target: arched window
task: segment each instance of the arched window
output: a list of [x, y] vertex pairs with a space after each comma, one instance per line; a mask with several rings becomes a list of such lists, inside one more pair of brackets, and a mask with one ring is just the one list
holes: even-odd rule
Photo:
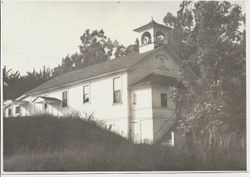
[[164, 43], [164, 40], [165, 36], [162, 32], [158, 31], [156, 34], [156, 42], [158, 43], [162, 43], [160, 44]]
[[151, 43], [151, 34], [148, 32], [144, 32], [141, 38], [141, 43], [142, 45], [146, 45], [150, 43]]

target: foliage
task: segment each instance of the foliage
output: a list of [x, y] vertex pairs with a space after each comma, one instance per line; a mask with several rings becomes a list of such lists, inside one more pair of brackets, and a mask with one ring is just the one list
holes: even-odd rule
[[138, 48], [139, 45], [137, 40], [135, 44], [134, 44], [127, 47], [124, 46], [117, 41], [113, 41], [105, 35], [104, 31], [102, 30], [95, 30], [91, 31], [87, 29], [80, 38], [81, 42], [81, 44], [79, 47], [80, 53], [76, 53], [71, 55], [68, 55], [62, 59], [62, 64], [54, 68], [53, 72], [53, 76], [56, 76], [62, 73], [63, 73], [84, 67], [90, 65], [109, 60], [113, 57], [117, 57], [126, 55], [130, 53], [138, 53], [139, 49]]
[[205, 149], [210, 149], [217, 142], [223, 142], [223, 136], [227, 134], [236, 133], [238, 138], [244, 141], [246, 126], [246, 72], [245, 63], [246, 59], [245, 42], [245, 35], [244, 16], [241, 11], [241, 7], [235, 4], [230, 4], [229, 2], [209, 1], [202, 1], [196, 2], [184, 1], [180, 4], [180, 8], [176, 16], [169, 13], [164, 17], [164, 22], [169, 26], [173, 27], [170, 43], [170, 47], [178, 53], [179, 53], [185, 66], [191, 67], [198, 77], [195, 81], [188, 76], [184, 72], [180, 73], [180, 79], [184, 84], [187, 90], [178, 95], [177, 101], [179, 106], [181, 105], [182, 114], [179, 126], [187, 132], [192, 130], [204, 143], [209, 142]]
[[4, 66], [3, 71], [3, 80], [6, 84], [7, 86], [8, 84], [8, 82], [14, 80], [18, 80], [20, 77], [20, 73], [17, 71], [13, 73], [12, 70], [13, 69], [7, 69], [6, 66]]
[[134, 144], [119, 135], [100, 127], [95, 122], [82, 119], [73, 116], [65, 117], [54, 117], [50, 115], [42, 115], [34, 117], [17, 117], [5, 118], [3, 121], [3, 167], [4, 171], [100, 171], [115, 170], [113, 171], [123, 170], [133, 171], [135, 170], [140, 171], [147, 170], [149, 171], [156, 170], [241, 170], [246, 169], [246, 161], [243, 159], [245, 154], [238, 150], [219, 152], [215, 159], [201, 160], [203, 156], [202, 152], [194, 150], [196, 148], [173, 148], [156, 144], [151, 145], [147, 144]]
[[18, 71], [13, 72], [12, 69], [6, 69], [6, 67], [3, 68], [3, 79], [6, 84], [4, 84], [3, 91], [3, 99], [14, 99], [20, 96], [27, 91], [35, 87], [48, 80], [52, 78], [52, 74], [50, 69], [44, 66], [42, 71], [41, 69], [39, 72], [34, 70], [31, 72], [27, 72], [27, 74], [23, 76], [22, 77]]
[[13, 72], [12, 69], [3, 68], [3, 77], [5, 82], [3, 95], [4, 99], [14, 99], [20, 96], [27, 91], [61, 74], [90, 65], [109, 60], [113, 57], [117, 57], [127, 55], [130, 53], [138, 53], [139, 49], [138, 48], [139, 45], [138, 40], [133, 44], [125, 47], [117, 41], [113, 41], [105, 35], [103, 30], [95, 30], [91, 31], [87, 29], [80, 38], [81, 40], [81, 44], [79, 47], [81, 53], [75, 53], [71, 55], [68, 55], [62, 59], [62, 63], [52, 69], [44, 67], [43, 66], [43, 70], [38, 71], [34, 70], [34, 68], [32, 72], [28, 72], [22, 77], [18, 71]]

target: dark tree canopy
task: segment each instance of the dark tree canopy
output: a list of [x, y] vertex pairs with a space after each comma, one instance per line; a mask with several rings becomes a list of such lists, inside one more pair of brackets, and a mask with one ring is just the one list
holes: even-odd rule
[[18, 71], [12, 71], [12, 69], [7, 70], [5, 66], [3, 69], [3, 81], [7, 84], [4, 84], [3, 91], [3, 99], [14, 99], [20, 96], [27, 91], [41, 84], [42, 83], [47, 81], [52, 78], [52, 74], [50, 69], [44, 66], [43, 69], [44, 70], [36, 71], [35, 72], [34, 68], [32, 72], [27, 72], [27, 74], [23, 76], [22, 77]]
[[234, 133], [241, 133], [244, 135], [246, 125], [246, 67], [245, 28], [244, 23], [245, 17], [242, 13], [240, 6], [228, 2], [210, 1], [205, 1], [193, 2], [185, 1], [180, 4], [180, 8], [176, 16], [169, 13], [163, 18], [166, 25], [173, 27], [170, 43], [170, 47], [178, 53], [183, 60], [185, 64], [191, 67], [200, 78], [193, 83], [190, 80], [183, 72], [180, 78], [189, 90], [184, 94], [179, 95], [179, 103], [186, 99], [186, 106], [181, 103], [183, 112], [180, 126], [186, 131], [193, 131], [197, 132], [201, 135], [207, 132], [211, 139], [216, 133], [221, 135], [227, 132]]

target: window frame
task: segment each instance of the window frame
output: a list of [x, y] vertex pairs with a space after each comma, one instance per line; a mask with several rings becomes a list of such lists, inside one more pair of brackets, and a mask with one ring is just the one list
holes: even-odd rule
[[[21, 110], [20, 111], [20, 106], [16, 106], [15, 109], [15, 114], [20, 114]], [[18, 109], [18, 113], [17, 111]]]
[[[159, 44], [163, 44], [166, 37], [164, 33], [161, 31], [157, 31], [155, 35], [156, 43]], [[162, 40], [156, 39], [160, 36], [161, 36], [162, 34], [163, 38]]]
[[43, 110], [46, 112], [48, 108], [48, 103], [47, 102], [43, 102]]
[[[83, 104], [89, 104], [90, 102], [91, 96], [91, 92], [90, 88], [91, 90], [90, 84], [85, 84], [84, 86], [83, 84], [82, 90], [83, 88], [82, 93], [83, 94], [82, 96], [83, 102], [82, 100]], [[89, 87], [89, 93], [86, 94], [85, 91], [85, 87]], [[87, 101], [85, 101], [85, 95], [89, 95], [89, 100]]]
[[137, 104], [137, 97], [136, 93], [133, 93], [132, 98], [132, 104], [135, 105]]
[[[165, 91], [164, 93], [160, 93], [160, 98], [161, 108], [168, 108], [168, 101], [167, 94]], [[165, 95], [165, 99], [164, 97], [165, 101], [163, 103], [163, 98], [164, 96], [162, 95]], [[163, 104], [164, 103], [166, 104]]]
[[[113, 97], [113, 104], [122, 104], [122, 80], [121, 76], [116, 76], [114, 77], [113, 78], [113, 89], [112, 93]], [[118, 78], [120, 79], [120, 89], [119, 90], [115, 90], [115, 79], [119, 79]], [[119, 92], [117, 93], [119, 93], [120, 97], [119, 96], [120, 100], [117, 101], [115, 100], [116, 96], [115, 98], [115, 93]]]
[[8, 108], [8, 116], [12, 116], [12, 109], [10, 108]]
[[[62, 105], [61, 103], [62, 108], [67, 108], [68, 106], [68, 90], [64, 90], [63, 92], [62, 90]], [[65, 93], [66, 91], [66, 105], [64, 105], [64, 100], [63, 93]]]
[[[152, 36], [150, 32], [149, 31], [145, 31], [141, 36], [141, 47], [144, 46], [148, 45], [152, 43]], [[148, 43], [144, 44], [143, 39], [145, 38], [143, 37], [148, 37], [149, 39]]]

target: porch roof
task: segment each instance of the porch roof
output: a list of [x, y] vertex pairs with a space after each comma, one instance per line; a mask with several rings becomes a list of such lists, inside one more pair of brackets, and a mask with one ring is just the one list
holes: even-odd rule
[[183, 83], [178, 80], [177, 78], [170, 76], [161, 75], [156, 73], [151, 73], [133, 85], [132, 87], [138, 87], [148, 85], [152, 85], [169, 86], [174, 86], [180, 89], [186, 89]]
[[61, 100], [57, 98], [44, 96], [39, 96], [35, 98], [32, 102], [38, 103], [41, 102], [45, 101], [50, 102], [61, 102]]
[[148, 75], [133, 85], [133, 87], [135, 87], [147, 84], [156, 85], [173, 85], [177, 83], [177, 79], [173, 77], [169, 76], [160, 75], [155, 73], [152, 73]]
[[6, 108], [12, 105], [21, 105], [29, 103], [27, 102], [29, 101], [15, 100], [9, 100], [5, 102], [4, 101], [3, 107]]

